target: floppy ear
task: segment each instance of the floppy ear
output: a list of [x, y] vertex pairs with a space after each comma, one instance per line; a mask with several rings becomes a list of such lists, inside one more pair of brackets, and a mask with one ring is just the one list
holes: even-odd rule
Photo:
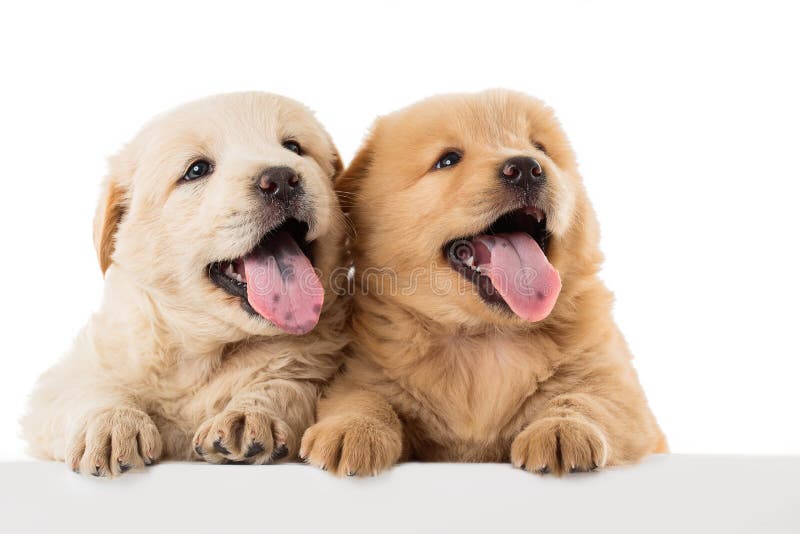
[[341, 173], [343, 169], [343, 164], [339, 153], [330, 134], [320, 125], [331, 151], [328, 160], [333, 169], [333, 172], [329, 177], [333, 183]]
[[104, 275], [110, 265], [115, 246], [115, 234], [127, 208], [128, 201], [126, 188], [122, 185], [118, 174], [113, 171], [114, 162], [112, 160], [112, 171], [105, 180], [94, 220], [93, 235], [94, 243], [101, 269]]
[[331, 160], [332, 165], [334, 170], [333, 174], [330, 179], [335, 182], [341, 174], [343, 170], [343, 164], [340, 156], [337, 149], [336, 151], [335, 147], [333, 151], [333, 156]]

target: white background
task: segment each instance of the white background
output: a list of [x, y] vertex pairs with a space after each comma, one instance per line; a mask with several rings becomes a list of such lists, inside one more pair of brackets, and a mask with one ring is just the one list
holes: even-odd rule
[[100, 300], [102, 280], [91, 243], [91, 221], [106, 160], [149, 116], [187, 100], [218, 92], [257, 89], [286, 94], [311, 105], [333, 136], [346, 160], [350, 160], [373, 118], [433, 93], [507, 87], [538, 95], [555, 107], [574, 145], [600, 219], [607, 262], [604, 277], [617, 296], [616, 315], [634, 351], [641, 379], [675, 453], [800, 453], [798, 365], [798, 229], [800, 110], [798, 11], [788, 3], [675, 3], [513, 3], [492, 2], [420, 2], [348, 4], [344, 2], [216, 2], [102, 3], [4, 4], [0, 11], [0, 237], [1, 249], [0, 460], [23, 458], [17, 422], [34, 379], [68, 349], [72, 338]]

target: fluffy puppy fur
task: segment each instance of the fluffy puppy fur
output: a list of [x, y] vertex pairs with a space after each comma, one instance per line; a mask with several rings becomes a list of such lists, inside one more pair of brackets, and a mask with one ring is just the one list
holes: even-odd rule
[[[116, 475], [161, 458], [259, 464], [296, 456], [302, 432], [312, 423], [318, 388], [337, 370], [345, 313], [328, 281], [341, 260], [345, 226], [331, 180], [341, 169], [339, 156], [327, 133], [302, 104], [266, 92], [219, 95], [185, 105], [152, 121], [112, 159], [96, 216], [94, 238], [105, 281], [103, 305], [79, 335], [70, 353], [41, 377], [23, 422], [24, 434], [35, 456], [65, 461], [74, 470], [97, 476]], [[248, 261], [271, 261], [280, 255], [273, 243], [281, 234], [312, 258], [324, 286], [324, 305], [316, 328], [302, 336], [313, 321], [281, 328], [255, 311], [264, 307], [252, 299], [251, 272], [243, 273]], [[323, 295], [317, 294], [309, 312], [313, 315]], [[289, 250], [292, 261], [307, 261]], [[294, 194], [277, 195], [278, 186]]]
[[[371, 475], [401, 460], [489, 462], [508, 462], [532, 472], [559, 474], [633, 462], [648, 454], [667, 450], [665, 439], [650, 411], [631, 362], [632, 356], [611, 315], [612, 296], [598, 277], [601, 261], [596, 218], [584, 189], [571, 148], [551, 110], [537, 100], [518, 93], [496, 90], [482, 93], [433, 97], [377, 120], [359, 153], [337, 183], [355, 228], [352, 250], [358, 288], [354, 297], [346, 371], [338, 375], [318, 406], [318, 422], [305, 433], [300, 454], [306, 461], [338, 474]], [[489, 233], [504, 215], [522, 210], [535, 215], [535, 235], [563, 288], [545, 318], [523, 319], [503, 300], [485, 294], [484, 279], [460, 272], [450, 254], [454, 242]], [[538, 177], [527, 188], [507, 182], [519, 170], [508, 163], [522, 157]]]

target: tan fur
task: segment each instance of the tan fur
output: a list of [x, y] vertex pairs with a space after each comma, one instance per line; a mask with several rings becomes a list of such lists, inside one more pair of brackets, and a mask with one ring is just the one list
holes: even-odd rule
[[[666, 442], [649, 408], [631, 363], [631, 354], [611, 315], [612, 296], [597, 276], [601, 263], [597, 224], [567, 140], [550, 109], [531, 97], [500, 90], [476, 94], [435, 97], [379, 119], [361, 150], [337, 183], [357, 234], [351, 246], [358, 284], [350, 326], [353, 339], [343, 375], [337, 377], [318, 407], [318, 422], [305, 433], [300, 456], [341, 475], [374, 473], [401, 460], [511, 462], [530, 471], [560, 473], [633, 462], [650, 453], [666, 450]], [[548, 181], [541, 198], [552, 234], [547, 257], [560, 273], [564, 287], [550, 316], [534, 324], [486, 305], [474, 292], [441, 292], [442, 283], [458, 289], [472, 286], [448, 266], [441, 249], [449, 240], [479, 232], [509, 208], [508, 192], [498, 180], [498, 166], [509, 157], [534, 156], [547, 171]], [[394, 273], [400, 289], [416, 278], [415, 291], [386, 290], [386, 278], [363, 276], [373, 268]], [[464, 159], [451, 169], [432, 170], [441, 154], [454, 147], [464, 152]]]
[[[328, 283], [330, 273], [342, 263], [344, 223], [331, 180], [342, 166], [331, 139], [305, 107], [289, 99], [262, 93], [220, 95], [192, 103], [155, 119], [113, 159], [96, 216], [94, 234], [99, 261], [107, 279], [102, 306], [79, 335], [71, 352], [40, 379], [23, 422], [24, 434], [35, 456], [66, 461], [75, 471], [112, 476], [160, 458], [197, 460], [199, 452], [210, 462], [237, 461], [267, 463], [286, 450], [288, 459], [295, 457], [303, 431], [313, 420], [318, 388], [338, 369], [345, 312]], [[271, 225], [269, 209], [256, 189], [257, 176], [266, 166], [289, 165], [300, 173], [313, 220], [307, 237], [314, 240], [315, 263], [326, 291], [321, 319], [315, 330], [301, 337], [286, 335], [268, 322], [245, 313], [239, 301], [211, 283], [205, 270], [208, 263], [238, 257], [250, 250]], [[212, 175], [192, 183], [179, 183], [189, 163], [201, 156], [216, 162]], [[286, 137], [299, 141], [306, 153], [302, 158], [281, 146]], [[255, 442], [264, 450], [245, 457]]]
[[104, 192], [96, 214], [94, 234], [95, 246], [103, 275], [110, 265], [114, 247], [114, 236], [118, 225], [124, 213], [124, 190], [113, 181], [109, 180]]

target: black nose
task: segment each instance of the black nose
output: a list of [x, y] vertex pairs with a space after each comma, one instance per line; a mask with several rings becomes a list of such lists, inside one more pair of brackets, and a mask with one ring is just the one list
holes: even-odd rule
[[302, 192], [302, 185], [300, 182], [300, 178], [294, 170], [289, 167], [283, 166], [278, 167], [272, 167], [265, 169], [258, 179], [258, 187], [267, 198], [272, 198], [282, 201], [288, 201], [295, 197]]
[[515, 186], [527, 189], [543, 184], [546, 178], [544, 170], [537, 160], [530, 157], [519, 156], [508, 159], [501, 165], [500, 172], [500, 178], [506, 182]]

